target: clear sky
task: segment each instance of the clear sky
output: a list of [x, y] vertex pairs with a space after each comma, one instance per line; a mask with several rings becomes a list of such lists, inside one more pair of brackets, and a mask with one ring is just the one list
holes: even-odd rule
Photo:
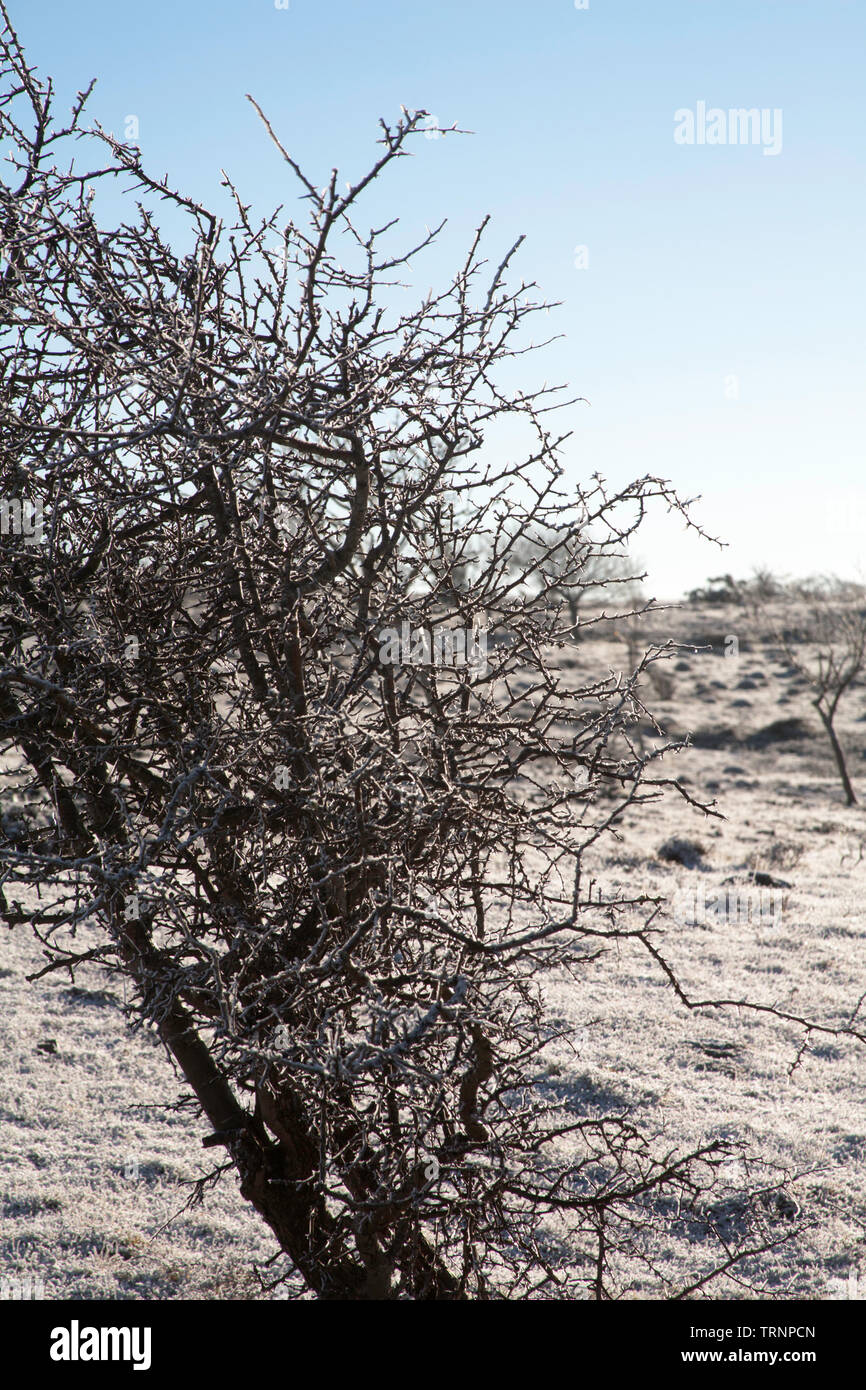
[[[149, 167], [205, 201], [218, 202], [220, 167], [235, 177], [245, 198], [263, 211], [282, 201], [294, 212], [294, 190], [244, 94], [251, 91], [315, 182], [337, 164], [348, 178], [361, 172], [374, 154], [378, 118], [396, 119], [401, 103], [476, 132], [470, 137], [423, 140], [377, 193], [371, 212], [399, 213], [407, 236], [448, 215], [448, 235], [430, 262], [429, 283], [440, 283], [482, 215], [493, 215], [495, 250], [526, 233], [519, 271], [562, 305], [544, 322], [563, 335], [532, 368], [537, 379], [566, 381], [591, 404], [575, 407], [566, 468], [574, 480], [598, 470], [617, 482], [650, 471], [671, 478], [684, 495], [703, 494], [697, 515], [730, 546], [724, 553], [691, 538], [669, 517], [652, 522], [638, 548], [653, 595], [668, 599], [724, 570], [742, 576], [759, 566], [790, 575], [831, 572], [866, 580], [866, 486], [864, 412], [866, 365], [866, 3], [862, 0], [593, 0], [579, 10], [572, 0], [358, 0], [291, 0], [284, 10], [272, 0], [11, 0], [12, 15], [34, 62], [56, 78], [63, 98], [97, 76], [91, 114], [120, 136], [132, 114]], [[768, 125], [755, 143], [731, 143], [733, 108], [766, 109]], [[677, 143], [686, 126], [681, 111], [693, 112], [695, 143]]]

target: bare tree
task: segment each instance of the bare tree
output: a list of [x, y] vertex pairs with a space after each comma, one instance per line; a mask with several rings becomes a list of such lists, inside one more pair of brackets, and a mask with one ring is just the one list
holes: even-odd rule
[[861, 679], [866, 668], [866, 609], [863, 605], [863, 593], [852, 595], [850, 587], [831, 580], [790, 590], [792, 599], [807, 608], [807, 617], [793, 641], [793, 633], [787, 628], [777, 635], [789, 662], [809, 684], [812, 694], [812, 703], [820, 718], [828, 737], [848, 806], [856, 804], [857, 798], [848, 772], [844, 752], [835, 727], [835, 721], [842, 697]]
[[596, 543], [579, 524], [579, 512], [573, 512], [560, 527], [555, 520], [525, 528], [517, 534], [511, 550], [510, 571], [521, 583], [525, 591], [525, 601], [551, 605], [564, 605], [568, 614], [571, 634], [577, 630], [580, 604], [589, 598], [612, 599], [618, 605], [631, 605], [639, 600], [641, 575], [636, 574], [627, 554], [612, 545], [609, 535], [601, 545]]
[[[82, 125], [83, 95], [65, 126], [53, 123], [50, 86], [27, 65], [3, 5], [1, 133], [13, 153], [2, 198], [2, 497], [26, 502], [42, 531], [7, 525], [0, 550], [0, 736], [7, 784], [28, 790], [30, 808], [0, 838], [0, 906], [9, 925], [29, 923], [45, 949], [44, 974], [98, 964], [128, 981], [134, 1022], [156, 1030], [210, 1128], [203, 1144], [226, 1152], [211, 1177], [232, 1169], [309, 1292], [326, 1299], [616, 1296], [640, 1259], [662, 1290], [686, 1295], [779, 1242], [756, 1200], [733, 1236], [706, 1206], [730, 1147], [716, 1140], [675, 1156], [623, 1116], [576, 1115], [536, 1082], [553, 1029], [545, 1019], [540, 972], [580, 965], [611, 942], [645, 949], [691, 1007], [653, 938], [661, 902], [642, 893], [601, 895], [584, 872], [585, 854], [628, 810], [685, 787], [653, 769], [669, 745], [638, 756], [626, 743], [636, 712], [633, 679], [610, 677], [570, 691], [559, 676], [557, 615], [524, 595], [545, 571], [530, 555], [516, 578], [512, 562], [519, 535], [557, 525], [560, 582], [580, 581], [585, 526], [604, 536], [599, 552], [621, 553], [654, 500], [685, 510], [666, 481], [648, 476], [612, 493], [600, 479], [566, 497], [557, 463], [563, 439], [548, 423], [562, 392], [503, 389], [496, 366], [526, 351], [522, 329], [539, 311], [530, 286], [506, 283], [516, 246], [485, 263], [482, 224], [451, 284], [411, 307], [388, 311], [388, 287], [435, 234], [408, 251], [392, 247], [393, 226], [363, 231], [359, 199], [423, 129], [424, 111], [381, 127], [379, 158], [357, 182], [311, 181], [270, 132], [306, 203], [307, 220], [255, 219], [229, 180], [233, 226], [147, 172], [137, 149]], [[717, 1239], [700, 1280], [683, 1290], [652, 1241], [660, 1213], [674, 1211]], [[112, 230], [98, 222], [99, 188], [115, 180], [139, 193], [134, 215]], [[481, 450], [488, 426], [507, 420], [527, 447], [514, 463]], [[184, 223], [177, 253], [159, 222], [161, 208]], [[479, 553], [487, 558], [470, 584], [464, 564]], [[35, 884], [37, 905], [14, 894]]]

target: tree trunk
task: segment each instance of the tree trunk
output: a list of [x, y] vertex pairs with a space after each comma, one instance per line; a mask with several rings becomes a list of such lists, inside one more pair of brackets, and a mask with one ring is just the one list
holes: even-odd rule
[[846, 805], [851, 806], [857, 804], [857, 798], [847, 771], [844, 754], [832, 723], [832, 717], [827, 714], [820, 705], [815, 704], [829, 738], [846, 797]]

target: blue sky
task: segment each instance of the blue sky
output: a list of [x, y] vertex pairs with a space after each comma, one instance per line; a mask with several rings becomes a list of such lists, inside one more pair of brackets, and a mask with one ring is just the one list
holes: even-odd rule
[[[368, 212], [399, 213], [406, 238], [447, 215], [448, 232], [424, 273], [436, 285], [456, 263], [471, 229], [487, 212], [493, 216], [492, 254], [526, 232], [518, 270], [562, 306], [544, 322], [564, 336], [538, 357], [534, 378], [567, 382], [591, 403], [575, 407], [565, 466], [574, 481], [599, 470], [616, 483], [648, 471], [669, 477], [685, 495], [703, 494], [697, 515], [730, 546], [725, 553], [683, 534], [681, 523], [660, 516], [649, 523], [635, 552], [648, 569], [650, 592], [668, 599], [724, 570], [743, 576], [759, 565], [789, 575], [830, 572], [866, 579], [866, 488], [864, 410], [866, 371], [866, 101], [863, 94], [866, 10], [862, 0], [683, 0], [656, 4], [591, 0], [585, 10], [568, 0], [401, 3], [295, 0], [282, 10], [271, 0], [12, 0], [12, 14], [33, 60], [55, 77], [63, 100], [96, 75], [92, 115], [120, 135], [132, 113], [149, 167], [205, 201], [216, 202], [221, 167], [261, 211], [281, 202], [295, 212], [294, 191], [244, 95], [251, 91], [315, 182], [337, 164], [348, 178], [363, 171], [374, 152], [378, 118], [395, 119], [402, 103], [474, 131], [471, 137], [423, 140], [377, 192]], [[675, 111], [706, 107], [781, 110], [781, 151], [767, 155], [760, 144], [676, 144]]]

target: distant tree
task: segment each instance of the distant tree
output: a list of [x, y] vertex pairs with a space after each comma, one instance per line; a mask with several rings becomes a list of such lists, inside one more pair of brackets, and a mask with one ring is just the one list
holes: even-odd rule
[[866, 607], [862, 606], [862, 592], [859, 601], [850, 599], [850, 587], [833, 580], [792, 588], [790, 598], [800, 607], [805, 605], [807, 616], [799, 626], [796, 641], [789, 625], [777, 635], [789, 662], [809, 684], [812, 694], [812, 703], [826, 731], [848, 806], [856, 804], [857, 799], [835, 723], [842, 698], [862, 679], [866, 670]]
[[708, 578], [705, 586], [689, 590], [686, 595], [689, 602], [701, 604], [725, 604], [739, 601], [741, 594], [741, 588], [730, 574], [726, 574]]
[[543, 606], [564, 605], [572, 632], [577, 630], [580, 605], [588, 599], [602, 597], [620, 604], [633, 604], [639, 600], [642, 575], [636, 574], [627, 554], [609, 542], [598, 545], [590, 538], [587, 525], [575, 527], [573, 518], [570, 525], [558, 526], [553, 522], [535, 525], [520, 532], [512, 545], [510, 557], [510, 572], [520, 580], [526, 592], [526, 600]]

